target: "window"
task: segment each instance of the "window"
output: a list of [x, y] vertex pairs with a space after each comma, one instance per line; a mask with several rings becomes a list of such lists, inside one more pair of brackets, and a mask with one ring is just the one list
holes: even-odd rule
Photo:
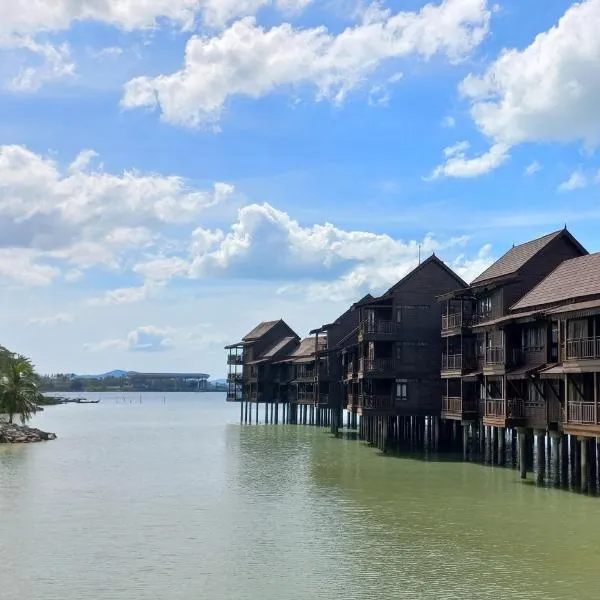
[[544, 344], [544, 332], [542, 328], [536, 327], [532, 327], [523, 329], [522, 334], [522, 347], [528, 350], [538, 351], [542, 349]]
[[568, 339], [580, 339], [588, 337], [588, 324], [587, 319], [576, 319], [568, 321]]
[[537, 406], [544, 407], [544, 398], [539, 389], [531, 380], [528, 384], [528, 389], [527, 404], [530, 406]]
[[478, 300], [478, 314], [482, 316], [487, 316], [491, 314], [492, 310], [492, 301], [491, 296], [486, 296]]
[[396, 379], [396, 399], [400, 401], [404, 401], [408, 400], [408, 379]]

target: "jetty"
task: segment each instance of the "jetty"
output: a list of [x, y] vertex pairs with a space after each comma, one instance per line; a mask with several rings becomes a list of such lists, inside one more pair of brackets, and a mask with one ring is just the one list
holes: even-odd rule
[[600, 488], [600, 411], [599, 407], [600, 337], [600, 253], [590, 254], [566, 228], [513, 247], [469, 284], [433, 254], [379, 297], [365, 296], [332, 322], [315, 328], [303, 339], [282, 319], [260, 323], [235, 343], [228, 346], [228, 402], [240, 403], [240, 421], [258, 424], [263, 406], [263, 422], [323, 426], [338, 434], [342, 429], [356, 432], [356, 437], [386, 452], [403, 449], [462, 453], [462, 459], [518, 468], [524, 480], [531, 472], [537, 484], [574, 487], [583, 492]]

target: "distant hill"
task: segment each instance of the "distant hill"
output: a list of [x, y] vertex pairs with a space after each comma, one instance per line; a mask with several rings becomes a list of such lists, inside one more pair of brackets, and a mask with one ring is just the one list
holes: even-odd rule
[[113, 370], [106, 373], [94, 375], [75, 375], [74, 379], [103, 379], [111, 377], [114, 378], [121, 378], [126, 376], [128, 372], [123, 370]]

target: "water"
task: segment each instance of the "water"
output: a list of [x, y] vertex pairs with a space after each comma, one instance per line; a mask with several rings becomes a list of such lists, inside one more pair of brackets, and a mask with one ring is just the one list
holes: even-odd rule
[[482, 599], [487, 598], [546, 599], [597, 598], [600, 581], [597, 552], [600, 535], [600, 500], [521, 482], [517, 471], [468, 463], [386, 457], [354, 440], [334, 440], [325, 430], [302, 426], [239, 426], [239, 407], [225, 404], [223, 394], [181, 394], [145, 396], [104, 394], [99, 405], [49, 407], [33, 423], [60, 435], [57, 441], [21, 447], [0, 447], [0, 598], [38, 600], [295, 600]]

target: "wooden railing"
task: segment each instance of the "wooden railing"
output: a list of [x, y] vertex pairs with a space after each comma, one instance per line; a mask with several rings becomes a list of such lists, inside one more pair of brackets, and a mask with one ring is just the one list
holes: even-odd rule
[[563, 360], [577, 360], [600, 359], [600, 337], [589, 337], [587, 338], [582, 338], [568, 339], [563, 346]]
[[569, 402], [567, 408], [567, 413], [565, 416], [565, 422], [575, 424], [598, 424], [598, 416], [596, 413], [595, 404], [588, 402]]
[[357, 406], [358, 399], [358, 395], [352, 394], [348, 394], [347, 399], [347, 404], [350, 406]]
[[496, 418], [515, 419], [524, 417], [524, 402], [520, 399], [509, 399], [505, 401], [504, 399], [484, 399], [484, 413], [485, 417]]
[[376, 320], [374, 321], [363, 321], [360, 325], [359, 332], [363, 335], [367, 334], [376, 335], [394, 335], [398, 330], [398, 324], [393, 321]]
[[227, 380], [233, 382], [237, 381], [241, 381], [243, 377], [242, 374], [243, 373], [228, 373], [227, 378]]
[[448, 314], [442, 314], [442, 330], [445, 331], [457, 328], [463, 326], [463, 317], [462, 313], [452, 313]]
[[442, 357], [442, 371], [458, 371], [462, 370], [463, 358], [462, 354], [448, 355], [443, 354]]
[[316, 375], [316, 371], [312, 365], [310, 369], [305, 366], [299, 366], [296, 370], [296, 376], [295, 374], [296, 379], [314, 380]]
[[325, 405], [329, 403], [329, 395], [327, 394], [319, 394], [318, 397], [318, 403], [321, 404], [325, 404]]
[[442, 404], [442, 412], [450, 414], [459, 415], [467, 413], [476, 413], [478, 410], [478, 401], [475, 399], [464, 399], [461, 397], [454, 397], [444, 396]]
[[315, 392], [298, 392], [297, 397], [297, 401], [300, 402], [314, 402], [315, 400], [315, 396], [316, 396]]
[[505, 364], [505, 351], [504, 347], [493, 347], [485, 349], [485, 365], [501, 365]]
[[390, 396], [370, 394], [362, 394], [358, 396], [358, 406], [370, 410], [390, 410], [396, 408], [396, 400]]
[[230, 365], [241, 365], [243, 364], [244, 356], [240, 354], [236, 355], [228, 355], [227, 364]]
[[359, 371], [364, 373], [365, 372], [371, 373], [376, 372], [395, 371], [396, 367], [396, 360], [393, 358], [383, 358], [369, 359], [361, 358], [359, 362]]

